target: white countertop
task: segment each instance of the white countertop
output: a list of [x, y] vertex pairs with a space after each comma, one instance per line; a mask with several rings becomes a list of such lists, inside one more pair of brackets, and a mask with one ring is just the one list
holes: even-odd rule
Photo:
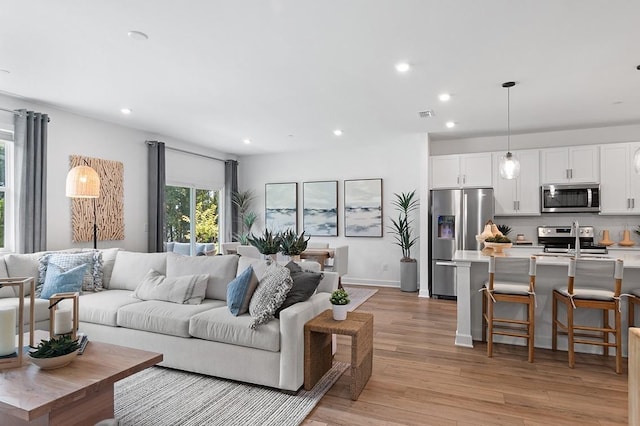
[[[508, 249], [504, 250], [504, 255], [500, 256], [518, 258], [529, 257], [533, 255], [537, 256], [537, 265], [555, 265], [562, 266], [568, 264], [570, 256], [556, 255], [550, 255], [547, 253], [540, 253], [537, 249], [533, 249], [529, 252], [520, 248], [516, 250]], [[625, 268], [636, 268], [640, 269], [640, 252], [630, 252], [626, 253], [616, 252], [615, 254], [603, 255], [598, 255], [599, 258], [603, 258], [619, 259], [623, 260]], [[453, 261], [462, 261], [471, 262], [488, 263], [489, 253], [478, 251], [460, 250], [455, 252]], [[583, 258], [588, 258], [589, 255], [584, 255]]]

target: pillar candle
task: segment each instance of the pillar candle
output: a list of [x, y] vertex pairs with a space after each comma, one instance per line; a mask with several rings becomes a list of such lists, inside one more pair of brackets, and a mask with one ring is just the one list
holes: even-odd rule
[[0, 307], [0, 356], [10, 355], [15, 353], [16, 325], [16, 311], [15, 307]]
[[54, 326], [54, 334], [58, 335], [71, 333], [73, 328], [72, 315], [72, 311], [67, 309], [58, 309], [55, 311]]

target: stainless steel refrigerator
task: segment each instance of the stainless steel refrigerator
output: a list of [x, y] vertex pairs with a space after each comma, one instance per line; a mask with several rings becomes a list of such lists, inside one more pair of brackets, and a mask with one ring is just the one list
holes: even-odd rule
[[494, 217], [494, 200], [493, 189], [489, 188], [470, 189], [431, 190], [429, 232], [431, 236], [431, 243], [429, 249], [429, 254], [431, 262], [431, 273], [429, 286], [432, 297], [456, 298], [455, 268], [453, 257], [456, 250], [482, 250], [482, 244], [477, 241], [475, 236], [481, 233], [486, 222]]

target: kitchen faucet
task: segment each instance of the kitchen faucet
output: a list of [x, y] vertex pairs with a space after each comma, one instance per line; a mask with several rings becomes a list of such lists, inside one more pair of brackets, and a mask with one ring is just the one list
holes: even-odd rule
[[580, 228], [577, 220], [575, 220], [572, 225], [572, 229], [575, 234], [575, 249], [574, 247], [575, 258], [579, 258], [580, 256]]

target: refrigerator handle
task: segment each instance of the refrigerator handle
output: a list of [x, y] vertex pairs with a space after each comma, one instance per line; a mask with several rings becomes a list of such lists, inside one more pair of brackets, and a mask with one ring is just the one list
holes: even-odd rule
[[[461, 221], [462, 223], [462, 242], [461, 249], [463, 250], [467, 250], [466, 244], [467, 238], [467, 234], [466, 217]], [[463, 198], [462, 211], [466, 214], [468, 202], [468, 195], [465, 191], [463, 194]]]

